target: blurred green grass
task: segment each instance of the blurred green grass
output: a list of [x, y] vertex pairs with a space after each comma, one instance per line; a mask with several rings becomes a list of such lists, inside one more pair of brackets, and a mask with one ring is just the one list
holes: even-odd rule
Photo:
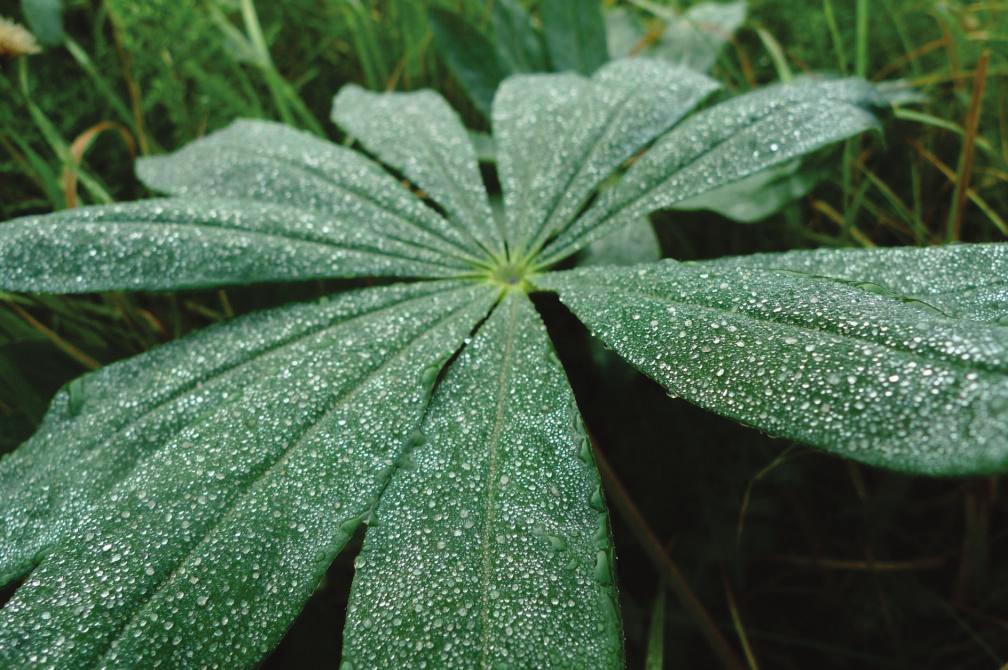
[[[760, 667], [996, 668], [1008, 662], [1008, 521], [1000, 480], [928, 481], [872, 470], [798, 449], [758, 477], [789, 446], [667, 398], [655, 386], [613, 360], [599, 366], [583, 332], [554, 301], [540, 299], [592, 430], [643, 511], [728, 635], [734, 636], [724, 588], [729, 585]], [[476, 23], [487, 19], [489, 0], [293, 0], [252, 3], [246, 0], [67, 0], [64, 15], [69, 45], [0, 65], [0, 220], [72, 206], [150, 196], [132, 176], [132, 155], [172, 149], [242, 116], [280, 120], [339, 140], [327, 118], [332, 95], [347, 81], [389, 91], [431, 87], [444, 92], [474, 128], [483, 123], [435, 54], [425, 12], [430, 5], [462, 12]], [[664, 214], [656, 220], [666, 254], [685, 259], [811, 246], [930, 244], [953, 240], [1004, 241], [1008, 200], [1008, 2], [933, 0], [751, 0], [749, 21], [719, 61], [713, 74], [735, 92], [778, 80], [782, 66], [776, 43], [790, 72], [861, 73], [874, 80], [904, 79], [926, 97], [888, 120], [884, 138], [864, 138], [836, 153], [824, 181], [811, 194], [760, 225], [742, 225], [705, 213]], [[120, 359], [238, 313], [332, 290], [336, 283], [164, 294], [0, 297], [0, 453], [31, 435], [55, 389], [88, 368]], [[325, 585], [269, 663], [274, 667], [313, 666], [322, 651], [336, 653], [350, 562], [340, 558]], [[640, 666], [647, 640], [648, 614], [659, 582], [627, 527], [616, 525], [631, 668]], [[714, 663], [687, 620], [670, 599], [665, 657], [669, 663], [702, 668]], [[957, 202], [967, 135], [976, 150], [961, 218]], [[971, 102], [980, 82], [985, 87], [973, 137], [969, 131]], [[18, 2], [1, 0], [0, 15], [21, 19]], [[741, 536], [737, 533], [743, 497], [749, 500]], [[649, 19], [639, 4], [619, 3]], [[978, 80], [978, 64], [987, 60], [986, 74]]]

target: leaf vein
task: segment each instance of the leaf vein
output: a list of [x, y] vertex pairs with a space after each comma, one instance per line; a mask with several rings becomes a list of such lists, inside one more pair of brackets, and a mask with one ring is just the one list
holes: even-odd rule
[[368, 383], [394, 363], [402, 359], [418, 341], [448, 321], [454, 318], [466, 307], [467, 303], [449, 313], [430, 327], [421, 330], [393, 355], [385, 359], [353, 384], [346, 392], [335, 398], [331, 406], [317, 418], [310, 421], [290, 445], [281, 452], [271, 464], [244, 485], [224, 508], [217, 518], [202, 532], [199, 541], [185, 552], [170, 574], [158, 582], [157, 586], [144, 596], [131, 615], [110, 639], [101, 656], [103, 661], [108, 659], [108, 655], [132, 624], [164, 588], [176, 577], [183, 566], [208, 542], [210, 537], [241, 508], [240, 502], [260, 487], [293, 456], [308, 437], [315, 433], [324, 422], [334, 414], [336, 410], [353, 400], [365, 387]]
[[866, 343], [891, 351], [896, 355], [912, 358], [930, 358], [957, 369], [971, 371], [975, 371], [978, 367], [988, 372], [1004, 375], [1008, 372], [1008, 360], [1003, 367], [975, 361], [962, 361], [938, 355], [929, 357], [866, 337], [861, 337], [829, 330], [812, 328], [799, 324], [773, 320], [748, 313], [700, 304], [673, 300], [661, 295], [638, 290], [595, 285], [609, 294], [616, 293], [639, 296], [664, 304], [671, 304], [713, 313], [741, 316], [751, 321], [822, 336], [826, 335], [843, 340]]
[[488, 471], [486, 485], [486, 499], [483, 530], [481, 540], [481, 667], [490, 669], [489, 616], [489, 587], [492, 576], [493, 558], [490, 548], [490, 541], [495, 521], [494, 500], [496, 493], [498, 447], [503, 426], [504, 413], [507, 402], [510, 365], [514, 350], [514, 343], [518, 313], [517, 308], [517, 300], [513, 298], [510, 304], [508, 331], [498, 383], [495, 421], [488, 447]]
[[[366, 191], [361, 190], [349, 185], [341, 183], [332, 179], [319, 169], [308, 166], [291, 158], [280, 156], [266, 152], [261, 152], [224, 143], [224, 147], [236, 150], [238, 154], [245, 153], [266, 158], [286, 165], [294, 169], [321, 181], [337, 190], [359, 197], [396, 219], [408, 224], [414, 228], [443, 242], [456, 250], [441, 249], [441, 253], [450, 253], [471, 262], [479, 261], [462, 244], [423, 224], [419, 219], [409, 216], [390, 207]], [[433, 218], [442, 221], [446, 221], [439, 214], [427, 208]], [[387, 172], [379, 168], [382, 177], [389, 179], [393, 179]], [[421, 200], [417, 199], [421, 206], [426, 207]], [[458, 251], [463, 252], [459, 256]]]

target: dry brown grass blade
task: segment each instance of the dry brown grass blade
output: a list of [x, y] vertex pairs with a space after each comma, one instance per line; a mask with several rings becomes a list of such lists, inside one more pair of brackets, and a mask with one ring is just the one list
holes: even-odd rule
[[71, 144], [69, 150], [75, 165], [65, 167], [61, 176], [65, 201], [68, 208], [72, 208], [78, 206], [77, 191], [77, 173], [75, 168], [80, 165], [85, 154], [101, 133], [108, 131], [115, 131], [123, 140], [132, 159], [136, 157], [136, 144], [128, 128], [119, 123], [106, 120], [92, 126], [77, 136]]
[[944, 37], [930, 41], [894, 60], [882, 67], [877, 72], [873, 74], [872, 79], [876, 81], [881, 81], [899, 71], [905, 66], [926, 55], [947, 46], [948, 35]]
[[115, 12], [110, 12], [111, 31], [116, 52], [120, 65], [120, 69], [127, 88], [134, 125], [136, 129], [140, 150], [143, 155], [149, 153], [149, 145], [146, 137], [142, 106], [140, 87], [133, 74], [133, 62], [131, 54], [123, 45], [120, 33], [120, 24]]
[[616, 510], [631, 529], [647, 556], [675, 594], [682, 606], [698, 626], [709, 646], [718, 658], [721, 666], [728, 670], [745, 670], [745, 667], [704, 606], [691, 588], [677, 565], [669, 556], [630, 496], [628, 491], [607, 461], [595, 442], [593, 437], [589, 436], [598, 468], [607, 494]]
[[973, 169], [976, 139], [983, 96], [987, 78], [987, 74], [990, 52], [986, 50], [982, 52], [976, 67], [973, 88], [970, 104], [964, 124], [965, 134], [958, 178], [947, 237], [951, 241], [956, 241], [960, 239], [963, 215], [966, 204]]
[[[819, 199], [812, 199], [812, 208], [819, 212], [835, 224], [842, 230], [846, 225], [843, 215], [828, 203]], [[869, 248], [876, 246], [873, 241], [857, 228], [852, 226], [849, 231], [852, 238], [864, 247]]]
[[[954, 170], [916, 140], [909, 140], [908, 143], [929, 163], [937, 169], [954, 185], [958, 185], [958, 177]], [[1008, 223], [971, 187], [966, 190], [967, 197], [983, 211], [997, 228], [1008, 237]]]
[[16, 304], [8, 301], [7, 306], [27, 323], [62, 351], [85, 367], [92, 370], [100, 368], [101, 364], [69, 342], [64, 339], [57, 333], [43, 324], [25, 310]]
[[629, 53], [630, 56], [636, 56], [657, 42], [665, 31], [665, 25], [652, 25], [632, 48]]

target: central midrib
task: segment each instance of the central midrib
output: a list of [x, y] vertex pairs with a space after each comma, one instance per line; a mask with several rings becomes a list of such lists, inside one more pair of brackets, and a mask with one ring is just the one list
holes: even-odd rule
[[[751, 321], [780, 327], [789, 330], [828, 336], [846, 341], [863, 343], [889, 350], [895, 354], [915, 360], [919, 359], [932, 360], [959, 370], [972, 371], [978, 364], [987, 374], [1008, 375], [1008, 369], [987, 362], [974, 361], [973, 365], [934, 351], [931, 356], [859, 335], [821, 328], [813, 328], [803, 324], [786, 321], [780, 321], [746, 312], [736, 311], [700, 303], [691, 303], [639, 289], [618, 287], [588, 283], [589, 288], [578, 288], [583, 292], [603, 290], [608, 292], [639, 296], [664, 305], [672, 304], [685, 309], [689, 308], [724, 315], [740, 316]], [[989, 325], [982, 322], [975, 322], [984, 325]]]
[[[335, 317], [343, 320], [330, 320], [306, 331], [296, 333], [275, 342], [263, 349], [249, 353], [248, 357], [233, 361], [213, 369], [206, 374], [197, 376], [123, 424], [110, 430], [113, 432], [105, 437], [106, 442], [114, 441], [117, 437], [149, 417], [156, 414], [199, 386], [217, 381], [221, 378], [264, 358], [285, 350], [289, 347], [317, 335], [342, 327], [357, 320], [402, 307], [405, 304], [429, 298], [440, 293], [440, 290], [404, 298], [377, 308], [342, 317]], [[95, 492], [101, 493], [112, 488], [122, 480], [129, 476], [137, 466], [154, 452], [152, 451], [140, 456], [134, 464], [119, 477]], [[96, 452], [90, 451], [92, 445], [85, 444], [88, 451], [81, 458], [88, 458]], [[0, 550], [0, 565], [9, 557]], [[63, 500], [57, 513], [62, 513], [67, 503]], [[32, 542], [45, 537], [45, 533], [40, 533]], [[445, 290], [445, 292], [459, 290], [464, 287]], [[10, 545], [13, 552], [14, 545]]]
[[[161, 220], [151, 223], [139, 220], [110, 219], [98, 221], [87, 222], [87, 225], [135, 226], [148, 231], [156, 226], [166, 227], [178, 227], [184, 230], [205, 229], [224, 234], [239, 233], [253, 237], [260, 237], [279, 240], [289, 244], [295, 243], [343, 251], [350, 251], [407, 260], [414, 263], [437, 267], [457, 272], [462, 268], [446, 264], [445, 259], [431, 260], [433, 259], [419, 260], [406, 254], [380, 249], [375, 246], [347, 241], [328, 240], [303, 236], [294, 231], [285, 231], [281, 232], [214, 224], [205, 221]], [[405, 244], [410, 243], [397, 240]]]
[[535, 254], [542, 247], [541, 235], [548, 234], [551, 227], [552, 219], [564, 197], [590, 164], [589, 160], [601, 144], [603, 139], [608, 135], [619, 115], [635, 96], [635, 91], [631, 90], [607, 111], [607, 116], [604, 123], [591, 137], [583, 149], [577, 160], [578, 168], [568, 176], [561, 188], [556, 191], [546, 213], [537, 224], [536, 230], [530, 231], [529, 240], [529, 249], [522, 251], [527, 251], [531, 254]]
[[[556, 262], [599, 237], [592, 236], [595, 232], [610, 222], [616, 220], [660, 189], [666, 183], [720, 148], [725, 144], [780, 111], [780, 107], [772, 107], [764, 113], [742, 124], [733, 132], [685, 160], [648, 187], [621, 201], [600, 203], [587, 212], [565, 231], [565, 235], [558, 237], [543, 250], [541, 263], [548, 264]], [[660, 207], [667, 208], [688, 198], [696, 197], [715, 189], [740, 181], [754, 172], [749, 173], [714, 186], [708, 186], [691, 193], [687, 191]], [[846, 100], [828, 98], [828, 102], [860, 108], [857, 104]], [[673, 133], [691, 130], [686, 124], [675, 127], [667, 137]], [[716, 106], [691, 118], [703, 118], [718, 107]], [[782, 161], [778, 161], [755, 172], [766, 169]], [[579, 230], [577, 225], [584, 221]], [[628, 222], [633, 217], [626, 216]]]
[[[400, 212], [384, 203], [372, 194], [346, 183], [337, 181], [320, 169], [299, 162], [291, 158], [267, 152], [262, 152], [235, 145], [222, 145], [239, 153], [247, 153], [279, 162], [313, 177], [334, 188], [361, 198], [373, 206], [394, 218], [409, 225], [418, 230], [443, 242], [448, 245], [449, 249], [440, 249], [441, 252], [458, 257], [470, 262], [480, 260], [477, 256], [472, 256], [472, 250], [465, 247], [460, 241], [452, 239], [434, 227], [432, 223], [416, 218], [405, 212]], [[448, 229], [458, 232], [458, 228], [445, 219], [428, 208], [433, 221], [438, 219], [447, 225]], [[380, 169], [374, 176], [380, 178], [392, 178], [388, 173]], [[454, 248], [454, 252], [448, 250]]]
[[368, 372], [355, 384], [333, 402], [331, 406], [317, 419], [310, 422], [299, 436], [267, 467], [237, 491], [235, 496], [216, 519], [211, 521], [199, 541], [188, 550], [176, 564], [175, 568], [148, 595], [143, 598], [131, 615], [110, 640], [102, 653], [102, 658], [105, 659], [132, 624], [165, 587], [171, 582], [178, 572], [207, 541], [217, 529], [233, 516], [240, 507], [238, 503], [253, 491], [274, 472], [290, 459], [307, 437], [314, 433], [337, 409], [353, 399], [368, 382], [413, 348], [417, 341], [428, 335], [446, 322], [458, 316], [470, 303], [466, 303], [439, 320], [429, 328], [422, 330], [396, 353]]
[[481, 540], [481, 667], [489, 668], [490, 637], [489, 624], [489, 588], [492, 575], [493, 563], [490, 548], [490, 541], [495, 520], [494, 499], [496, 492], [496, 475], [498, 450], [507, 396], [510, 361], [513, 355], [517, 315], [516, 309], [517, 300], [512, 298], [510, 306], [509, 323], [501, 369], [498, 379], [497, 397], [495, 421], [488, 447], [488, 466], [486, 488], [486, 500], [483, 530]]

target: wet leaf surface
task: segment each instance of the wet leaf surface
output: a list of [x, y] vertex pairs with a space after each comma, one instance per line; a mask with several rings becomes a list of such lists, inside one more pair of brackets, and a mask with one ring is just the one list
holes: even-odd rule
[[358, 558], [345, 635], [344, 666], [359, 668], [431, 665], [435, 667], [621, 667], [622, 639], [613, 580], [612, 549], [599, 479], [574, 398], [539, 317], [525, 295], [512, 293], [504, 300], [451, 367], [434, 395], [422, 429], [422, 440], [395, 475], [382, 498]]
[[545, 275], [536, 284], [558, 292], [561, 299], [601, 340], [676, 396], [770, 433], [820, 447], [868, 463], [919, 473], [946, 474], [1002, 471], [1008, 463], [1008, 327], [950, 318], [916, 303], [906, 303], [841, 282], [782, 271], [665, 261], [631, 268], [598, 268]]
[[75, 381], [57, 397], [38, 434], [0, 463], [3, 538], [0, 572], [8, 580], [38, 564], [0, 614], [0, 666], [129, 667], [200, 664], [239, 667], [251, 665], [275, 645], [336, 555], [375, 501], [419, 424], [438, 370], [492, 305], [493, 290], [479, 285], [419, 284], [358, 291], [323, 304], [298, 305], [260, 313], [192, 336]]

